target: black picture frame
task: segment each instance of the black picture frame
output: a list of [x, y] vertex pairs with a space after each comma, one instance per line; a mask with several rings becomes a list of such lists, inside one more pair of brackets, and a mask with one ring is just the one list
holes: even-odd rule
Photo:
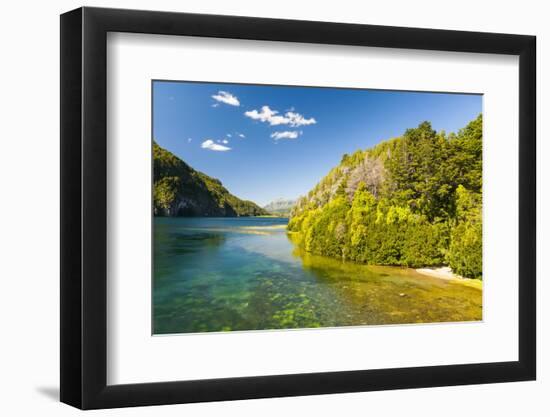
[[[536, 38], [532, 36], [303, 21], [83, 7], [61, 15], [61, 358], [61, 401], [82, 409], [89, 409], [290, 396], [534, 380], [536, 376], [536, 87]], [[107, 385], [107, 261], [107, 121], [106, 98], [107, 92], [106, 49], [108, 32], [121, 32], [346, 45], [516, 55], [519, 59], [519, 354], [518, 361], [487, 363], [265, 376], [119, 385]]]

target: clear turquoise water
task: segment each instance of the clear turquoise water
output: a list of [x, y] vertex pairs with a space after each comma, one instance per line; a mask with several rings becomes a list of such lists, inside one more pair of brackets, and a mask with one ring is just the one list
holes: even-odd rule
[[404, 268], [369, 266], [304, 254], [292, 241], [286, 230], [287, 219], [243, 217], [239, 218], [154, 218], [153, 333], [158, 334], [244, 330], [327, 327], [378, 324], [481, 320], [481, 290], [464, 285], [419, 275], [413, 270]]

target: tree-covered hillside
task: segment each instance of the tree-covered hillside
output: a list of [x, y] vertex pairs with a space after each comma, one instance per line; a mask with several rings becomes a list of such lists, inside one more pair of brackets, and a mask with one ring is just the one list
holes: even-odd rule
[[212, 216], [227, 217], [265, 215], [266, 211], [250, 201], [242, 200], [229, 193], [219, 180], [193, 169], [179, 158], [170, 152], [164, 149], [154, 141], [153, 145], [154, 175], [154, 188], [153, 195], [155, 216]]
[[383, 142], [368, 150], [359, 150], [351, 155], [344, 155], [339, 165], [331, 170], [306, 196], [299, 199], [292, 212], [288, 230], [297, 233], [297, 238], [306, 251], [317, 254], [373, 264], [417, 267], [449, 264], [455, 273], [466, 277], [482, 278], [482, 116], [480, 115], [456, 134], [436, 133], [428, 122], [423, 122], [416, 128], [407, 130], [403, 136]]

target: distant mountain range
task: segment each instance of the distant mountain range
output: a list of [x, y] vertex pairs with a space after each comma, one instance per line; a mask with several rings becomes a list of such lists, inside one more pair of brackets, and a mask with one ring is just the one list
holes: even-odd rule
[[271, 202], [263, 207], [266, 211], [272, 214], [281, 215], [289, 215], [292, 209], [296, 205], [297, 200], [280, 198]]
[[155, 216], [195, 216], [228, 217], [268, 215], [268, 212], [251, 201], [242, 200], [230, 193], [219, 180], [195, 170], [175, 155], [153, 142], [154, 176], [153, 207]]

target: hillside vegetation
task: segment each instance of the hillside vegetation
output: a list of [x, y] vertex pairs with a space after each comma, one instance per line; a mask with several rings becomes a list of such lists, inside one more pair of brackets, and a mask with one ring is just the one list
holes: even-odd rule
[[154, 216], [205, 216], [226, 217], [266, 215], [267, 211], [250, 201], [240, 199], [233, 195], [224, 187], [220, 181], [192, 168], [172, 153], [164, 149], [154, 142], [153, 147], [154, 175], [153, 206]]
[[292, 212], [288, 230], [296, 233], [299, 243], [306, 251], [316, 254], [371, 264], [415, 267], [449, 265], [456, 274], [472, 278], [482, 278], [482, 115], [455, 134], [436, 133], [429, 122], [423, 122], [417, 128], [409, 129], [400, 137], [383, 142], [370, 149], [358, 151], [351, 155], [344, 155], [339, 165], [331, 170], [307, 195], [299, 199]]

